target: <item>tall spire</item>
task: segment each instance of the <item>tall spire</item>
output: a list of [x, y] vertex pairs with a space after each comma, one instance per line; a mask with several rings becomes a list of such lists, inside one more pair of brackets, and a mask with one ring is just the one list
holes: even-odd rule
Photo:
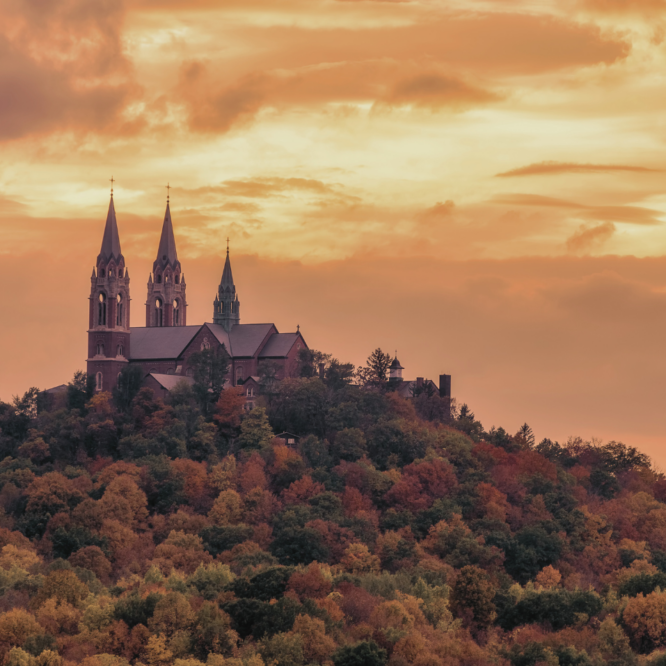
[[119, 236], [114, 205], [113, 194], [111, 196], [100, 253], [97, 260], [99, 265], [100, 261], [106, 262], [112, 258], [119, 262], [122, 256], [121, 252]]
[[163, 269], [170, 264], [173, 268], [178, 262], [178, 260], [169, 203], [167, 200], [167, 204], [157, 256], [152, 269], [155, 270], [159, 267]]
[[222, 325], [228, 332], [234, 324], [240, 324], [240, 305], [233, 278], [229, 253], [229, 239], [227, 239], [227, 252], [222, 277], [214, 303], [214, 315], [213, 319], [214, 323]]

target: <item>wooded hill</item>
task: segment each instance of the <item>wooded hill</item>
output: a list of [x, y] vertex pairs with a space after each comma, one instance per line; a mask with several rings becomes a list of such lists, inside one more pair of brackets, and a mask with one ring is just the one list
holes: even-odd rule
[[[129, 663], [151, 666], [303, 666], [314, 663], [341, 666], [445, 666], [491, 664], [585, 666], [589, 664], [666, 664], [666, 564], [666, 480], [641, 452], [619, 443], [535, 441], [527, 425], [513, 437], [500, 428], [486, 431], [465, 405], [449, 421], [437, 394], [398, 398], [385, 380], [384, 356], [378, 349], [361, 372], [319, 353], [304, 354], [297, 378], [277, 382], [269, 366], [262, 371], [264, 407], [245, 412], [243, 390], [221, 387], [226, 360], [203, 355], [194, 388], [182, 382], [165, 401], [156, 398], [129, 369], [113, 394], [95, 393], [84, 374], [78, 372], [58, 404], [46, 404], [36, 388], [0, 408], [0, 659], [10, 666], [125, 666]], [[292, 447], [274, 435], [286, 430], [299, 437]]]

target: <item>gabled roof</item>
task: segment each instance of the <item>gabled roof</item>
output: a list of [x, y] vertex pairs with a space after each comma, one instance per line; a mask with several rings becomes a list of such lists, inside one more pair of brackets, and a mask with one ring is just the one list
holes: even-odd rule
[[163, 388], [169, 391], [176, 387], [179, 383], [184, 381], [190, 385], [194, 384], [194, 379], [190, 377], [181, 375], [171, 375], [155, 373], [150, 373], [149, 376], [156, 380]]
[[229, 354], [232, 358], [244, 357], [254, 357], [259, 353], [266, 338], [273, 331], [277, 332], [273, 324], [235, 324], [228, 333], [221, 324], [208, 323], [204, 325], [208, 327], [220, 343], [224, 344]]
[[198, 325], [193, 326], [153, 327], [130, 328], [130, 360], [174, 359], [179, 357], [180, 355], [202, 327]]
[[118, 263], [122, 257], [120, 243], [113, 197], [111, 197], [106, 222], [101, 249], [97, 259], [98, 264], [101, 262], [108, 263], [112, 258]]
[[153, 265], [153, 271], [159, 267], [164, 268], [168, 265], [175, 266], [178, 261], [174, 234], [169, 204], [168, 201], [165, 214], [160, 241], [156, 259]]
[[268, 341], [260, 353], [259, 358], [281, 358], [286, 357], [300, 336], [300, 333], [279, 333], [270, 337]]

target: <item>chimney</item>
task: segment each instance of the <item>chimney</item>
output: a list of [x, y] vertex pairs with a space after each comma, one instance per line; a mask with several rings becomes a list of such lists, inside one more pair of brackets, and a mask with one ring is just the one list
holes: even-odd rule
[[322, 381], [325, 377], [325, 363], [319, 363], [318, 370], [319, 376]]
[[417, 377], [416, 380], [416, 387], [420, 389], [421, 388], [423, 387], [424, 383], [424, 378], [422, 377]]
[[451, 398], [451, 375], [446, 375], [444, 374], [439, 376], [439, 394], [441, 398]]

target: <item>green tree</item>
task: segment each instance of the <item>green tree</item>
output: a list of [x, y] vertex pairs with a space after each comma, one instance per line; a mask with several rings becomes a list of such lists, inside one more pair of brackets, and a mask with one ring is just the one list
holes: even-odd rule
[[469, 565], [462, 568], [452, 588], [450, 599], [451, 609], [453, 613], [467, 624], [481, 628], [487, 627], [494, 621], [496, 608], [493, 602], [495, 590], [491, 583], [487, 574], [476, 566]]
[[271, 428], [264, 408], [255, 408], [246, 415], [241, 424], [241, 431], [238, 440], [238, 444], [242, 449], [259, 450], [266, 448], [274, 436], [273, 430]]
[[144, 378], [144, 372], [140, 366], [136, 365], [127, 365], [121, 370], [117, 384], [113, 389], [113, 399], [115, 404], [118, 409], [124, 412], [128, 412], [135, 397], [139, 392]]
[[379, 389], [385, 389], [388, 379], [388, 371], [392, 361], [390, 354], [383, 352], [381, 348], [377, 348], [371, 353], [366, 362], [366, 366], [357, 368], [357, 378], [363, 386]]
[[353, 382], [355, 373], [355, 368], [353, 364], [349, 363], [342, 363], [333, 357], [325, 371], [324, 381], [327, 387], [333, 390], [339, 390], [349, 385]]
[[95, 377], [79, 370], [75, 372], [73, 379], [67, 386], [67, 408], [71, 410], [76, 409], [83, 411], [86, 404], [93, 396], [95, 391]]
[[192, 354], [188, 359], [188, 366], [193, 372], [194, 382], [193, 389], [203, 413], [207, 416], [211, 416], [218, 401], [227, 378], [230, 359], [224, 345], [214, 348], [208, 348]]
[[374, 641], [362, 641], [351, 646], [345, 646], [340, 648], [332, 655], [332, 659], [335, 666], [385, 666], [387, 659], [387, 654], [385, 650], [380, 648]]

